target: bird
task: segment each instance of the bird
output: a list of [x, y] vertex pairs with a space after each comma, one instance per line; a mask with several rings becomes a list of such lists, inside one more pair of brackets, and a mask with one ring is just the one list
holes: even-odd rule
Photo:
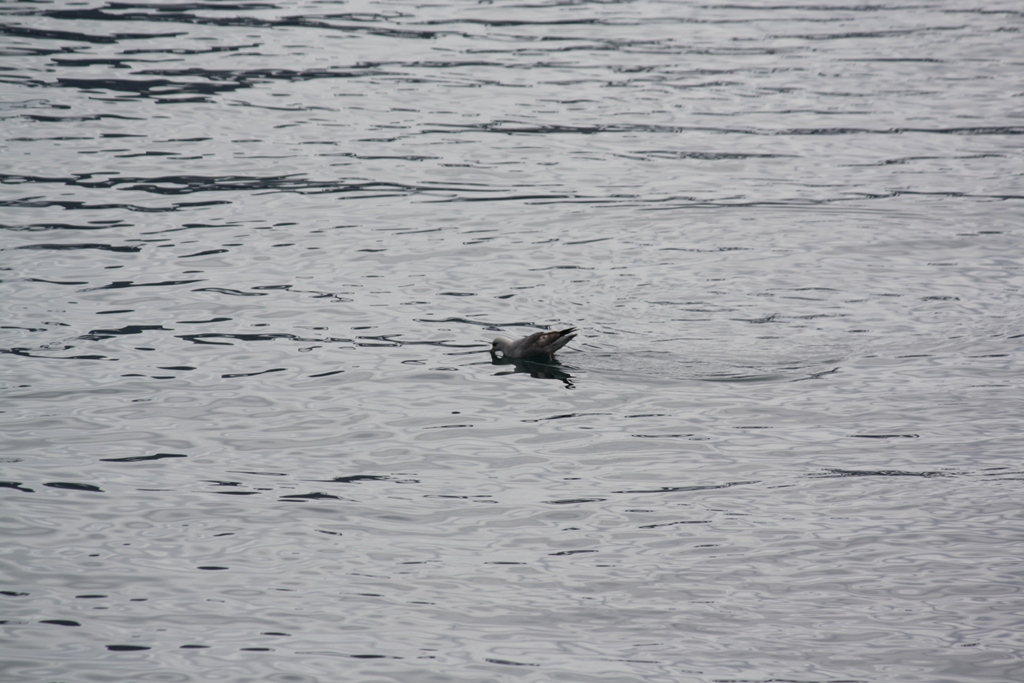
[[554, 360], [554, 354], [576, 336], [576, 328], [571, 327], [560, 331], [538, 332], [516, 340], [512, 340], [502, 336], [495, 337], [492, 343], [490, 351], [494, 357], [500, 351], [503, 358], [516, 359], [532, 359], [550, 362]]

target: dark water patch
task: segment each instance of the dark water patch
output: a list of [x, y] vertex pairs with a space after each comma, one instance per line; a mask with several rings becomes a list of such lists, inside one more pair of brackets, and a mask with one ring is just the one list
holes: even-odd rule
[[[22, 347], [13, 347], [6, 349], [0, 349], [0, 353], [10, 354], [24, 357], [66, 360], [92, 360], [115, 361], [118, 359], [99, 354], [83, 354], [67, 356], [58, 356], [40, 353], [37, 349], [33, 349]], [[64, 346], [64, 350], [74, 348], [70, 346]]]
[[926, 155], [886, 159], [874, 162], [859, 164], [849, 164], [848, 167], [860, 167], [881, 166], [902, 165], [917, 161], [950, 161], [953, 159], [967, 159], [1000, 158], [1002, 154], [988, 153], [970, 155], [953, 157], [931, 156]]
[[608, 499], [602, 498], [575, 498], [571, 499], [565, 499], [542, 501], [546, 504], [553, 505], [566, 505], [599, 502], [603, 502]]
[[82, 291], [93, 291], [139, 287], [155, 287], [176, 286], [186, 284], [191, 284], [204, 281], [202, 279], [191, 279], [187, 280], [170, 280], [155, 282], [136, 282], [131, 280], [115, 281], [108, 284], [97, 287], [87, 289]]
[[[187, 82], [177, 82], [166, 79], [153, 79], [143, 80], [100, 78], [92, 79], [63, 77], [57, 79], [57, 85], [94, 93], [102, 90], [131, 93], [138, 97], [146, 97], [166, 102], [170, 97], [188, 94], [211, 95], [236, 90], [244, 86], [238, 83], [218, 84]], [[198, 98], [192, 102], [201, 102], [204, 98]]]
[[[148, 150], [148, 151], [132, 153], [114, 154], [114, 158], [127, 158], [150, 157], [165, 157], [178, 156], [178, 152], [166, 152], [162, 151]], [[183, 159], [194, 158], [196, 157], [183, 157]], [[118, 150], [111, 150], [112, 152]]]
[[763, 317], [752, 319], [733, 319], [741, 322], [745, 322], [753, 324], [765, 324], [770, 323], [781, 322], [783, 321], [778, 320], [778, 314], [770, 314]]
[[335, 370], [331, 371], [309, 375], [307, 377], [314, 378], [320, 378], [342, 373], [345, 371], [343, 370]]
[[180, 33], [156, 33], [152, 34], [134, 33], [117, 33], [110, 35], [95, 35], [78, 32], [40, 29], [36, 29], [28, 27], [7, 25], [0, 27], [0, 35], [8, 35], [39, 40], [52, 40], [76, 42], [83, 42], [97, 44], [111, 44], [131, 40], [141, 40], [159, 38], [171, 38], [183, 35]]
[[23, 487], [21, 482], [11, 481], [0, 481], [0, 488], [9, 488], [17, 490], [23, 492], [34, 492], [34, 489], [27, 488]]
[[438, 133], [494, 133], [508, 135], [566, 135], [629, 134], [644, 133], [668, 135], [678, 135], [688, 133], [717, 133], [735, 136], [789, 136], [904, 135], [909, 133], [978, 136], [1011, 136], [1024, 135], [1024, 126], [976, 126], [925, 128], [897, 127], [882, 129], [855, 127], [825, 127], [774, 129], [747, 127], [734, 128], [702, 126], [687, 126], [656, 124], [609, 124], [577, 126], [555, 124], [543, 125], [516, 121], [501, 120], [480, 124], [439, 124], [441, 128], [424, 130], [423, 134]]
[[511, 358], [495, 358], [492, 353], [491, 365], [508, 367], [512, 369], [495, 373], [496, 376], [526, 374], [535, 379], [554, 380], [562, 382], [566, 389], [575, 389], [574, 376], [562, 368], [558, 360], [551, 364]]
[[170, 47], [129, 48], [122, 50], [122, 54], [127, 55], [152, 54], [166, 54], [183, 56], [192, 55], [214, 55], [220, 53], [236, 53], [241, 51], [260, 47], [260, 43], [248, 43], [250, 44], [230, 45], [217, 45], [209, 47], [184, 47], [182, 46]]
[[797, 155], [761, 153], [736, 153], [714, 152], [678, 151], [664, 150], [639, 150], [629, 155], [620, 155], [627, 158], [640, 159], [664, 159], [673, 160], [694, 159], [707, 161], [757, 159], [792, 158]]
[[606, 416], [612, 413], [598, 412], [593, 413], [568, 413], [562, 414], [539, 418], [523, 419], [522, 422], [531, 423], [574, 418], [598, 416]]
[[104, 492], [100, 487], [94, 485], [70, 482], [49, 482], [42, 484], [45, 486], [58, 489], [82, 491], [87, 492]]
[[[490, 192], [494, 190], [468, 185], [455, 185], [434, 183], [408, 184], [394, 182], [350, 179], [317, 181], [300, 174], [265, 176], [220, 175], [216, 176], [168, 175], [149, 177], [130, 176], [98, 177], [94, 174], [83, 173], [71, 176], [33, 176], [22, 174], [0, 175], [0, 183], [23, 185], [57, 184], [92, 189], [118, 189], [173, 196], [209, 192], [237, 192], [274, 191], [310, 194], [345, 194], [375, 192], [390, 190], [403, 194], [447, 192]], [[123, 204], [88, 205], [83, 202], [53, 200], [48, 203], [38, 200], [7, 200], [1, 205], [34, 208], [57, 206], [68, 209], [122, 208], [152, 212], [222, 204], [226, 202], [177, 203], [174, 207], [152, 208]], [[138, 155], [169, 155], [177, 152], [158, 152], [154, 150], [143, 150]], [[126, 159], [133, 155], [120, 155]]]
[[111, 462], [121, 462], [125, 463], [132, 462], [141, 462], [152, 461], [170, 458], [184, 458], [188, 457], [187, 455], [174, 453], [155, 453], [157, 454], [142, 456], [131, 456], [119, 458], [101, 458], [100, 461]]
[[[568, 246], [577, 246], [581, 245], [597, 243], [606, 241], [610, 241], [613, 239], [610, 237], [603, 237], [601, 238], [596, 238], [583, 240], [569, 241], [563, 242]], [[488, 240], [494, 238], [487, 238]]]
[[488, 663], [506, 666], [511, 666], [534, 667], [540, 666], [539, 664], [522, 662], [519, 662], [511, 660], [492, 658], [484, 658], [484, 661]]
[[939, 27], [934, 26], [912, 29], [895, 29], [868, 31], [833, 33], [782, 35], [769, 35], [769, 39], [790, 40], [797, 39], [815, 41], [827, 41], [851, 39], [877, 39], [910, 36], [918, 33], [938, 31], [956, 31], [963, 30], [964, 26], [950, 27], [945, 26]]
[[[540, 203], [549, 202], [555, 203], [561, 200], [586, 201], [586, 196], [564, 193], [528, 193], [526, 194], [506, 194], [481, 197], [455, 196], [451, 197], [434, 199], [437, 203], [450, 202], [454, 203], [461, 202], [473, 203], [488, 202], [536, 202]], [[610, 201], [603, 199], [592, 199], [591, 201], [604, 203]], [[483, 190], [488, 192], [496, 192], [501, 190]], [[478, 192], [482, 190], [473, 190]]]
[[[327, 480], [319, 480], [334, 483], [356, 483], [364, 481], [395, 481], [392, 476], [384, 475], [350, 475], [346, 476], [342, 476]], [[403, 480], [398, 483], [417, 483], [416, 480]]]
[[[665, 247], [658, 247], [662, 251], [675, 251], [695, 253], [716, 253], [738, 251], [746, 251], [751, 249], [748, 247], [724, 247], [702, 248]], [[673, 302], [651, 302], [654, 303], [675, 303]], [[687, 302], [690, 303], [699, 303], [697, 302]]]
[[49, 280], [41, 278], [26, 278], [25, 280], [28, 282], [40, 282], [48, 284], [67, 285], [79, 285], [88, 284], [88, 281], [65, 281]]
[[274, 368], [265, 370], [243, 373], [226, 373], [221, 375], [221, 377], [226, 379], [231, 378], [235, 378], [252, 377], [272, 373], [285, 371], [287, 368]]
[[1018, 481], [1022, 479], [1020, 475], [1024, 475], [1024, 471], [1011, 469], [1006, 467], [995, 467], [993, 468], [985, 468], [982, 472], [982, 476], [987, 477], [998, 477], [1002, 480]]
[[14, 248], [22, 250], [45, 250], [64, 251], [87, 250], [98, 250], [114, 252], [132, 253], [141, 251], [141, 247], [133, 246], [119, 246], [97, 243], [82, 243], [78, 244], [36, 244], [19, 246]]
[[230, 250], [226, 249], [210, 249], [195, 253], [179, 256], [179, 258], [192, 258], [213, 255], [217, 254], [226, 253]]
[[228, 201], [177, 202], [167, 207], [147, 207], [133, 204], [117, 203], [106, 203], [90, 204], [83, 201], [23, 199], [0, 201], [0, 207], [23, 208], [61, 208], [67, 210], [82, 210], [89, 211], [116, 210], [120, 209], [133, 212], [146, 213], [167, 213], [181, 210], [218, 205], [229, 204]]
[[851, 434], [846, 436], [853, 438], [876, 439], [897, 439], [901, 438], [906, 439], [915, 439], [920, 438], [920, 435], [910, 433], [902, 434], [896, 433], [898, 434]]
[[39, 623], [46, 624], [50, 624], [68, 627], [80, 627], [81, 625], [79, 622], [71, 620], [57, 619], [47, 619], [45, 620], [40, 620]]
[[299, 82], [323, 79], [343, 79], [383, 75], [382, 71], [369, 64], [362, 63], [345, 69], [329, 68], [314, 68], [299, 71], [285, 68], [240, 70], [212, 70], [200, 68], [176, 69], [150, 69], [135, 71], [138, 75], [199, 78], [214, 82], [228, 82], [238, 88], [243, 87], [247, 88], [266, 83], [277, 81]]
[[550, 556], [569, 556], [579, 554], [584, 554], [597, 553], [601, 551], [593, 549], [580, 549], [578, 550], [560, 551], [547, 554]]
[[[277, 290], [290, 291], [293, 289], [293, 285], [285, 284], [279, 284], [275, 285], [261, 285], [255, 286], [251, 289], [258, 290]], [[290, 246], [288, 245], [271, 245], [274, 246]]]
[[93, 341], [98, 341], [124, 335], [138, 335], [148, 331], [158, 330], [159, 331], [171, 331], [171, 328], [166, 328], [161, 325], [130, 325], [116, 329], [104, 329], [92, 330], [84, 335], [80, 335], [77, 339]]
[[[50, 18], [74, 21], [95, 21], [158, 22], [202, 25], [220, 27], [240, 27], [250, 29], [272, 29], [295, 28], [318, 29], [356, 35], [362, 34], [385, 37], [407, 39], [428, 40], [446, 34], [435, 30], [421, 30], [392, 28], [373, 24], [367, 21], [367, 17], [376, 17], [383, 21], [390, 20], [386, 15], [360, 14], [347, 14], [329, 15], [329, 21], [321, 15], [309, 17], [299, 15], [272, 19], [250, 15], [228, 16], [213, 16], [192, 14], [187, 7], [180, 11], [168, 11], [158, 5], [155, 11], [146, 11], [150, 6], [125, 3], [111, 3], [105, 8], [47, 10], [36, 13]], [[123, 36], [132, 37], [175, 37], [181, 33], [165, 34], [114, 34], [119, 38]], [[253, 8], [238, 7], [242, 12], [262, 9], [257, 6]], [[97, 42], [116, 42], [116, 40], [98, 40]], [[334, 18], [338, 21], [352, 23], [335, 23]]]
[[637, 528], [644, 529], [652, 529], [678, 525], [705, 524], [710, 524], [711, 520], [683, 520], [679, 521], [670, 522], [640, 526]]
[[432, 20], [424, 22], [429, 25], [435, 25], [453, 23], [488, 26], [493, 27], [504, 27], [567, 26], [619, 25], [619, 22], [604, 18], [588, 17], [581, 17], [565, 19], [544, 19], [540, 18], [522, 19], [513, 19], [509, 18], [497, 19], [466, 17], [459, 17], [458, 19]]
[[[91, 57], [77, 57], [73, 58], [67, 57], [63, 58], [59, 57], [55, 57], [50, 61], [63, 67], [69, 67], [74, 68], [79, 67], [102, 66], [107, 66], [117, 69], [130, 69], [140, 62], [151, 61], [155, 60], [141, 60], [135, 59], [129, 60], [118, 57], [113, 58]], [[104, 133], [102, 137], [131, 137], [131, 134]]]
[[148, 646], [114, 644], [112, 645], [107, 645], [106, 649], [110, 651], [121, 652], [140, 651], [153, 649]]
[[109, 119], [128, 121], [139, 121], [144, 119], [137, 117], [126, 116], [117, 114], [88, 114], [64, 117], [60, 116], [25, 113], [18, 116], [35, 122], [46, 123], [81, 122], [91, 122]]
[[268, 296], [264, 293], [256, 292], [245, 292], [235, 289], [216, 287], [195, 288], [193, 291], [202, 292], [211, 292], [229, 295], [232, 296]]
[[835, 468], [830, 468], [820, 473], [807, 475], [816, 478], [849, 477], [914, 477], [927, 478], [952, 476], [954, 473], [947, 471], [915, 471], [893, 470], [854, 470]]
[[58, 223], [37, 223], [21, 225], [0, 224], [0, 230], [32, 232], [56, 230], [97, 230], [108, 229], [118, 224], [123, 225], [127, 225], [119, 221], [112, 224], [90, 224], [86, 225], [82, 224]]
[[341, 500], [342, 498], [338, 496], [321, 492], [309, 492], [311, 493], [282, 495], [278, 498], [281, 500], [293, 502], [304, 502], [308, 500]]
[[403, 346], [406, 342], [401, 341], [390, 338], [396, 335], [368, 335], [364, 336], [358, 336], [352, 341], [357, 347], [376, 348], [386, 348], [399, 347]]
[[632, 434], [629, 436], [636, 438], [656, 439], [675, 438], [689, 438], [695, 435], [692, 433], [677, 433], [675, 434]]
[[[56, 184], [93, 189], [119, 189], [146, 192], [163, 195], [182, 195], [205, 192], [277, 190], [298, 192], [303, 191], [347, 191], [369, 187], [380, 187], [381, 183], [347, 183], [336, 181], [313, 181], [300, 174], [264, 176], [219, 175], [215, 176], [187, 175], [163, 175], [151, 177], [128, 176], [88, 173], [81, 173], [68, 176], [33, 176], [21, 174], [0, 174], [0, 184]], [[388, 185], [394, 187], [410, 188], [408, 186]]]
[[591, 267], [575, 265], [555, 265], [551, 266], [529, 269], [533, 272], [539, 272], [555, 270], [594, 270]]
[[758, 481], [737, 481], [724, 484], [712, 485], [698, 485], [667, 487], [661, 487], [653, 489], [617, 490], [612, 493], [619, 494], [658, 494], [700, 491], [725, 489], [737, 486], [750, 485], [761, 483]]
[[106, 7], [113, 10], [123, 11], [133, 9], [165, 13], [179, 13], [200, 10], [223, 11], [251, 11], [280, 9], [278, 4], [255, 1], [251, 2], [159, 2], [150, 3], [128, 2], [121, 2], [114, 0], [108, 0]]

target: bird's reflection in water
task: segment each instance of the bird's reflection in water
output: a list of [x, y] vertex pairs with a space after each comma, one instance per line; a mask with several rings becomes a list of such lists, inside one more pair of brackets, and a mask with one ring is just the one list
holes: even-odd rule
[[560, 368], [557, 361], [550, 363], [539, 362], [523, 359], [506, 358], [491, 354], [492, 365], [512, 366], [510, 370], [500, 372], [496, 375], [505, 375], [517, 373], [528, 373], [532, 378], [558, 380], [563, 382], [569, 390], [575, 388], [572, 379], [572, 375]]

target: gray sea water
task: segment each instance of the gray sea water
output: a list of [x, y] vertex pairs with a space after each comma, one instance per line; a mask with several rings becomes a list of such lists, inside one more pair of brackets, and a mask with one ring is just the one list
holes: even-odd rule
[[[1024, 12], [1014, 0], [853, 3], [253, 1], [162, 2], [41, 0], [0, 4], [0, 680], [13, 683], [157, 682], [706, 683], [996, 682], [1024, 680], [1024, 304]], [[581, 334], [552, 365], [493, 363], [488, 340], [573, 325]]]

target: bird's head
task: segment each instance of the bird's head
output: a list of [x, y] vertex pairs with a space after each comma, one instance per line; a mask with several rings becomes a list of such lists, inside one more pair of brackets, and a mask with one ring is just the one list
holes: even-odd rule
[[504, 337], [499, 336], [494, 338], [492, 341], [490, 351], [493, 355], [500, 351], [504, 354], [507, 352], [508, 344], [512, 341]]

